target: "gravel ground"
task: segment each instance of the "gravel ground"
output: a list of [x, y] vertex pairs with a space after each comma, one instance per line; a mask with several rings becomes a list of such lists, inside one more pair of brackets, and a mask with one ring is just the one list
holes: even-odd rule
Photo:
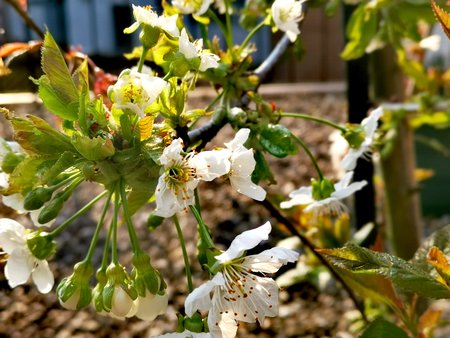
[[[134, 220], [143, 246], [150, 254], [154, 266], [160, 270], [169, 286], [170, 305], [166, 314], [149, 323], [132, 318], [125, 321], [121, 321], [97, 314], [91, 308], [76, 312], [65, 310], [59, 305], [54, 292], [46, 295], [40, 295], [33, 286], [22, 286], [11, 290], [0, 272], [0, 337], [121, 337], [144, 337], [173, 331], [176, 321], [176, 312], [182, 308], [186, 292], [182, 255], [174, 227], [168, 221], [150, 234], [145, 226], [148, 209], [135, 216]], [[332, 288], [332, 293], [320, 293], [308, 283], [280, 292], [280, 317], [267, 319], [263, 326], [242, 324], [238, 332], [239, 337], [289, 337], [320, 338], [331, 337], [352, 338], [348, 331], [353, 305], [344, 292], [337, 287]], [[200, 188], [205, 220], [212, 228], [217, 242], [227, 246], [237, 233], [260, 225], [270, 219], [268, 213], [249, 199], [231, 190], [226, 182], [201, 183]], [[58, 251], [51, 263], [57, 282], [70, 273], [73, 265], [83, 258], [93, 232], [98, 208], [71, 226], [58, 240]], [[330, 118], [337, 122], [345, 120], [345, 101], [342, 93], [301, 93], [286, 95], [280, 93], [272, 95], [267, 96], [286, 111], [308, 113]], [[277, 184], [266, 188], [270, 194], [281, 193], [285, 196], [293, 189], [308, 182], [315, 173], [306, 156], [302, 152], [287, 159], [268, 159], [277, 179]], [[325, 173], [332, 175], [328, 153], [328, 134], [331, 130], [327, 127], [286, 118], [286, 124], [296, 135], [300, 136], [310, 145]], [[191, 216], [182, 216], [181, 220], [191, 256], [195, 258], [195, 223]], [[70, 202], [64, 212], [66, 216], [71, 214], [70, 209], [75, 210], [86, 202], [97, 187], [87, 184]], [[130, 260], [127, 234], [121, 229], [119, 243], [121, 262], [126, 265]], [[222, 144], [233, 137], [231, 128], [223, 128], [214, 144]], [[194, 270], [194, 282], [197, 286], [207, 277], [197, 266]], [[190, 104], [194, 106], [203, 104], [206, 95], [198, 95]], [[273, 239], [279, 239], [287, 235], [278, 230], [274, 230]], [[4, 217], [13, 212], [3, 207], [0, 211]], [[1, 135], [8, 135], [8, 130], [3, 126]], [[99, 250], [96, 255], [97, 262], [101, 259]], [[24, 216], [12, 215], [20, 219]]]

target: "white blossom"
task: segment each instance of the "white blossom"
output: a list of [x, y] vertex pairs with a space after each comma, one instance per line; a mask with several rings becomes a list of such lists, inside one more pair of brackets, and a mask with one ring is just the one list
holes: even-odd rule
[[0, 221], [0, 246], [7, 255], [7, 262], [5, 268], [5, 276], [8, 281], [9, 285], [13, 288], [19, 285], [25, 284], [31, 276], [32, 279], [41, 293], [48, 293], [52, 288], [54, 284], [54, 278], [52, 273], [46, 260], [40, 260], [34, 257], [27, 245], [27, 233], [25, 227], [12, 219], [2, 218]]
[[277, 28], [286, 33], [291, 42], [295, 41], [300, 33], [298, 22], [302, 20], [303, 16], [302, 11], [302, 3], [306, 0], [275, 0], [271, 8], [272, 14], [273, 19]]
[[160, 158], [160, 162], [163, 167], [164, 172], [159, 178], [156, 190], [156, 207], [155, 214], [162, 217], [169, 217], [182, 210], [186, 211], [187, 207], [194, 204], [194, 191], [200, 180], [206, 181], [210, 181], [229, 172], [230, 168], [230, 164], [228, 160], [228, 153], [223, 151], [206, 151], [196, 154], [192, 152], [185, 156], [182, 156], [183, 144], [180, 138], [173, 141], [169, 146], [165, 148]]
[[34, 225], [38, 227], [44, 226], [49, 227], [55, 222], [55, 218], [44, 224], [39, 223], [38, 218], [40, 213], [44, 207], [43, 205], [40, 209], [32, 210], [26, 210], [24, 206], [24, 197], [20, 193], [16, 193], [6, 196], [2, 196], [2, 203], [7, 206], [15, 210], [20, 214], [24, 214], [29, 213], [31, 219]]
[[376, 130], [378, 125], [378, 121], [384, 112], [381, 106], [373, 111], [370, 115], [361, 122], [361, 126], [363, 129], [365, 135], [364, 140], [358, 149], [351, 148], [344, 158], [341, 163], [342, 168], [346, 171], [349, 171], [355, 169], [358, 158], [367, 153], [370, 149], [373, 143]]
[[237, 329], [237, 321], [242, 321], [252, 323], [257, 321], [262, 324], [265, 318], [278, 315], [278, 286], [272, 278], [259, 276], [259, 274], [275, 273], [281, 266], [290, 262], [295, 262], [298, 258], [298, 252], [283, 248], [273, 248], [256, 255], [245, 256], [246, 251], [253, 248], [263, 240], [267, 240], [272, 227], [268, 222], [258, 228], [246, 231], [236, 237], [231, 244], [228, 250], [215, 257], [220, 265], [220, 271], [209, 281], [194, 290], [185, 301], [186, 315], [191, 316], [198, 310], [205, 311], [209, 310], [208, 319], [208, 326], [212, 336], [226, 338], [235, 336]]
[[236, 134], [235, 138], [231, 141], [225, 144], [226, 147], [231, 153], [230, 157], [231, 167], [229, 175], [230, 183], [236, 191], [256, 200], [261, 201], [265, 199], [266, 193], [264, 189], [252, 182], [251, 177], [256, 165], [256, 162], [254, 158], [252, 149], [247, 149], [244, 145], [250, 134], [250, 129], [246, 128], [241, 128]]
[[168, 294], [161, 295], [157, 295], [159, 294], [154, 295], [149, 292], [143, 297], [139, 295], [135, 301], [136, 307], [136, 311], [135, 316], [140, 319], [150, 321], [154, 320], [157, 316], [166, 312], [168, 305]]
[[307, 187], [302, 187], [289, 193], [290, 200], [281, 203], [280, 207], [284, 209], [299, 205], [306, 205], [305, 212], [311, 212], [318, 215], [325, 214], [329, 214], [338, 215], [347, 209], [341, 200], [350, 196], [364, 187], [367, 183], [366, 181], [354, 182], [350, 184], [353, 177], [353, 171], [349, 171], [343, 176], [342, 180], [334, 184], [334, 190], [329, 197], [319, 200], [314, 199], [313, 194], [313, 190], [311, 186]]
[[188, 35], [184, 27], [179, 38], [179, 50], [185, 57], [188, 60], [199, 57], [200, 59], [199, 71], [203, 72], [210, 68], [217, 68], [220, 58], [216, 55], [203, 49], [203, 40], [201, 39], [197, 40], [193, 42], [190, 42]]
[[125, 69], [120, 75], [117, 82], [113, 86], [109, 86], [108, 93], [114, 103], [116, 108], [121, 109], [128, 109], [142, 117], [145, 115], [145, 109], [155, 101], [166, 86], [167, 82], [161, 78], [138, 72], [133, 69]]
[[182, 14], [191, 14], [199, 16], [203, 15], [209, 8], [209, 7], [213, 1], [214, 0], [173, 0], [172, 5], [178, 9]]
[[132, 33], [138, 28], [140, 24], [145, 24], [157, 28], [159, 28], [172, 36], [177, 37], [179, 36], [179, 30], [176, 23], [178, 18], [177, 14], [170, 16], [160, 16], [155, 12], [148, 6], [144, 7], [132, 5], [133, 9], [133, 15], [136, 21], [130, 27], [125, 30], [128, 33]]

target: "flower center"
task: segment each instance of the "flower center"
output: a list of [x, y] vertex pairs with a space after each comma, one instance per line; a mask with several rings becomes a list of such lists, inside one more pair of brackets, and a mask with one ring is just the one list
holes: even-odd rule
[[143, 88], [135, 85], [134, 83], [129, 83], [123, 87], [123, 100], [130, 103], [135, 104], [139, 104], [143, 102], [144, 101], [143, 92]]
[[176, 191], [187, 183], [195, 177], [195, 169], [189, 167], [187, 161], [184, 160], [175, 164], [166, 170], [166, 183], [170, 189]]

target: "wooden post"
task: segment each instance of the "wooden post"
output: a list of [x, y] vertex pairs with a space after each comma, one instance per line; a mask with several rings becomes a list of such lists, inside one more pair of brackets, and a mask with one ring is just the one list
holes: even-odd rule
[[415, 166], [414, 133], [408, 122], [407, 113], [405, 118], [401, 119], [397, 127], [397, 136], [392, 150], [386, 157], [381, 157], [380, 162], [384, 185], [384, 196], [387, 244], [392, 245], [391, 249], [394, 254], [404, 259], [409, 259], [413, 256], [420, 244], [422, 233], [422, 228], [421, 209], [419, 192], [414, 174]]

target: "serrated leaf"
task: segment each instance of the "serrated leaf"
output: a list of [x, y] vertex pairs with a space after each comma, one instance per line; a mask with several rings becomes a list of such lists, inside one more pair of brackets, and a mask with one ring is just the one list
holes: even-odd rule
[[282, 125], [278, 125], [268, 124], [262, 131], [260, 135], [260, 144], [272, 155], [280, 158], [297, 153], [298, 149], [292, 134], [289, 129]]
[[57, 44], [50, 33], [48, 31], [45, 35], [44, 45], [42, 52], [42, 67], [44, 72], [50, 81], [52, 87], [63, 100], [68, 103], [78, 100], [78, 92], [70, 73], [64, 58]]
[[4, 191], [5, 195], [13, 194], [18, 193], [32, 189], [38, 181], [36, 173], [38, 169], [47, 159], [41, 157], [35, 156], [29, 156], [19, 163], [14, 170], [9, 176], [9, 187]]
[[372, 251], [353, 244], [348, 244], [342, 248], [336, 249], [324, 249], [320, 251], [332, 265], [351, 273], [355, 276], [364, 275], [378, 275], [383, 276], [390, 280], [396, 287], [403, 291], [412, 292], [416, 293], [425, 297], [439, 299], [446, 298], [450, 298], [450, 290], [444, 285], [437, 280], [426, 271], [420, 268], [419, 266], [392, 255]]
[[448, 13], [436, 4], [434, 0], [431, 1], [431, 6], [436, 17], [436, 18], [439, 22], [440, 23], [443, 30], [449, 39], [450, 37], [450, 14]]
[[21, 147], [29, 152], [39, 155], [45, 155], [52, 158], [57, 157], [62, 153], [66, 151], [74, 151], [74, 149], [70, 142], [70, 139], [65, 135], [52, 128], [47, 122], [33, 115], [28, 115], [28, 119], [18, 118], [14, 118], [10, 121], [14, 130], [14, 138], [21, 146]]
[[114, 146], [109, 138], [104, 138], [100, 137], [90, 138], [89, 137], [77, 134], [74, 134], [72, 140], [72, 144], [81, 155], [85, 158], [89, 160], [94, 161], [103, 160], [114, 155], [115, 151]]
[[154, 117], [152, 116], [146, 116], [141, 119], [140, 119], [138, 124], [139, 128], [140, 138], [141, 141], [148, 139], [151, 136], [153, 128]]
[[408, 334], [396, 325], [386, 320], [381, 318], [377, 318], [371, 323], [367, 327], [364, 331], [360, 338], [378, 338], [382, 337], [391, 338], [409, 338]]
[[66, 120], [72, 121], [76, 119], [77, 113], [78, 104], [71, 104], [68, 102], [55, 91], [50, 82], [49, 78], [45, 74], [39, 78], [38, 83], [39, 85], [38, 94], [47, 109], [52, 113]]

